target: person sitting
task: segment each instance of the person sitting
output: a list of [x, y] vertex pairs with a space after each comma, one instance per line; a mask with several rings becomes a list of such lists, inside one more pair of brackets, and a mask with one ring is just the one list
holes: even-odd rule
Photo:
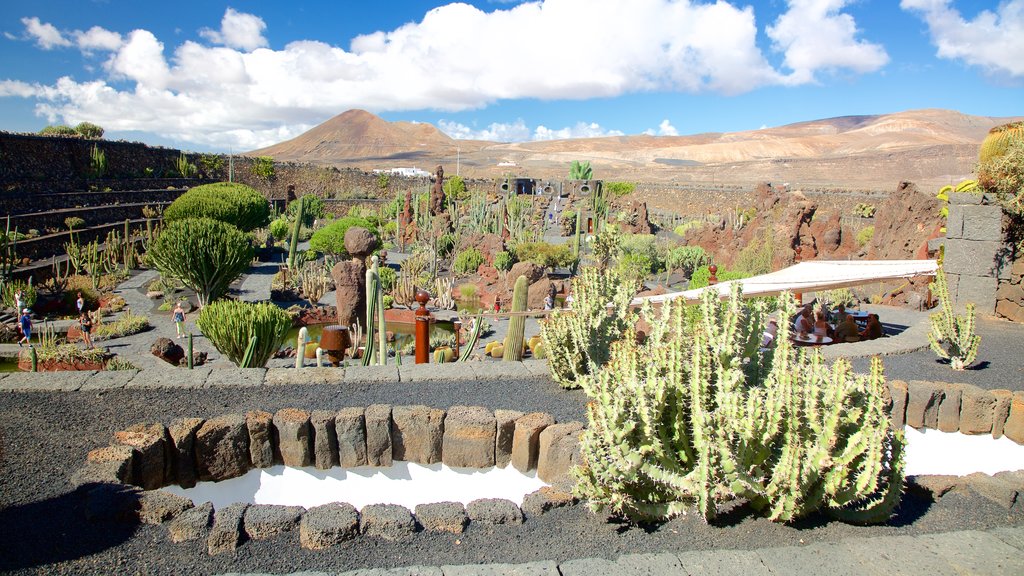
[[816, 336], [827, 337], [831, 337], [832, 329], [826, 320], [824, 313], [818, 312], [816, 315], [812, 330], [813, 334]]
[[778, 327], [776, 319], [770, 319], [763, 333], [760, 348], [764, 349], [771, 348], [774, 344], [777, 334]]
[[813, 329], [814, 325], [810, 307], [804, 307], [800, 314], [798, 315], [794, 321], [794, 332], [799, 335], [804, 335], [810, 333]]
[[843, 323], [848, 316], [849, 316], [847, 312], [844, 304], [839, 304], [837, 310], [835, 317], [836, 323], [839, 324]]
[[834, 334], [835, 339], [840, 342], [847, 341], [851, 338], [857, 338], [859, 341], [859, 329], [853, 317], [847, 314], [844, 319], [839, 323], [835, 329]]
[[859, 334], [863, 339], [870, 340], [876, 339], [883, 336], [883, 328], [877, 314], [869, 314], [865, 329]]

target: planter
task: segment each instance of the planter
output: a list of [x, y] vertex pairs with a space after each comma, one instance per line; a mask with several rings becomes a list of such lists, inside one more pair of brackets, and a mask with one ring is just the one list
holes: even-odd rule
[[344, 359], [345, 352], [352, 344], [348, 327], [337, 325], [332, 326], [325, 326], [322, 332], [320, 340], [320, 347], [323, 349], [328, 361], [334, 364], [340, 364]]
[[[75, 371], [104, 370], [104, 362], [87, 361], [65, 362], [52, 360], [40, 361], [36, 364], [39, 372], [62, 371]], [[19, 370], [27, 372], [31, 371], [31, 361], [28, 357], [19, 359], [18, 366]]]

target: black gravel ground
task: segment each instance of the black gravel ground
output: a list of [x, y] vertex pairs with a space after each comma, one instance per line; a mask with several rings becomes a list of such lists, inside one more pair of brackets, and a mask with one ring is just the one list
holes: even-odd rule
[[139, 421], [168, 422], [179, 415], [207, 417], [259, 408], [271, 411], [284, 407], [331, 409], [375, 403], [422, 404], [443, 408], [460, 404], [550, 412], [560, 421], [583, 419], [584, 394], [560, 390], [547, 380], [507, 382], [392, 384], [219, 389], [0, 394], [0, 572], [19, 574], [207, 574], [237, 571], [283, 573], [305, 570], [342, 571], [354, 568], [554, 560], [588, 557], [615, 558], [621, 554], [722, 548], [743, 549], [837, 540], [849, 537], [938, 532], [1024, 523], [1024, 512], [1009, 512], [982, 498], [953, 494], [934, 502], [907, 494], [897, 517], [887, 526], [856, 527], [815, 517], [795, 525], [778, 525], [750, 516], [740, 507], [709, 526], [691, 514], [658, 526], [636, 527], [615, 523], [580, 506], [556, 510], [518, 526], [483, 527], [471, 525], [463, 535], [418, 533], [401, 543], [362, 537], [319, 553], [300, 549], [295, 533], [272, 540], [247, 542], [233, 555], [207, 556], [204, 542], [171, 544], [164, 527], [93, 523], [83, 518], [81, 495], [69, 489], [69, 479], [91, 449], [109, 444], [112, 432]]
[[[947, 362], [940, 361], [935, 353], [929, 349], [921, 350], [916, 352], [882, 357], [886, 376], [891, 379], [940, 381], [971, 384], [986, 389], [1024, 390], [1024, 326], [1006, 321], [985, 318], [979, 319], [976, 331], [982, 338], [977, 359], [966, 371], [953, 371]], [[869, 369], [869, 358], [858, 358], [851, 361], [855, 370], [866, 373]]]

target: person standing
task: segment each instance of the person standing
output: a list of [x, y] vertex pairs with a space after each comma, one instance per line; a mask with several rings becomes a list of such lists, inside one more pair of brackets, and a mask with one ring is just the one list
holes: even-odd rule
[[87, 348], [93, 348], [94, 346], [91, 339], [91, 331], [93, 324], [92, 320], [88, 312], [83, 311], [80, 314], [79, 320], [83, 342], [85, 343]]
[[76, 304], [77, 310], [80, 316], [84, 311], [85, 303], [84, 298], [80, 290], [77, 294]]
[[22, 315], [19, 320], [19, 325], [23, 335], [22, 339], [18, 343], [20, 348], [23, 342], [28, 343], [30, 347], [32, 346], [31, 341], [31, 334], [33, 325], [31, 318], [31, 311], [27, 308], [22, 311]]
[[172, 314], [173, 321], [176, 327], [177, 336], [176, 337], [180, 339], [185, 337], [184, 325], [185, 319], [185, 312], [181, 305], [181, 302], [179, 301], [173, 311]]
[[20, 289], [16, 291], [14, 296], [15, 300], [15, 306], [16, 314], [23, 310], [23, 294]]

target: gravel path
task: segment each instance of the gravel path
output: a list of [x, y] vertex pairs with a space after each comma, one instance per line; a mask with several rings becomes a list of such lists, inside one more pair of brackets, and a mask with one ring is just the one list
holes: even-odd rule
[[545, 379], [537, 380], [384, 384], [346, 384], [342, 386], [283, 386], [269, 394], [266, 388], [224, 388], [185, 390], [126, 390], [67, 393], [11, 393], [0, 395], [0, 523], [6, 534], [0, 541], [0, 571], [13, 573], [112, 574], [203, 574], [229, 572], [294, 572], [300, 570], [339, 571], [367, 567], [383, 568], [419, 564], [513, 563], [593, 557], [613, 558], [629, 553], [718, 549], [748, 549], [838, 540], [851, 537], [930, 533], [1023, 524], [1024, 513], [1007, 511], [979, 497], [954, 494], [934, 504], [909, 494], [891, 526], [864, 528], [814, 518], [794, 525], [776, 525], [737, 510], [709, 526], [691, 514], [658, 526], [634, 527], [610, 522], [580, 506], [556, 510], [518, 526], [471, 526], [459, 536], [422, 532], [401, 543], [361, 537], [321, 553], [300, 549], [295, 532], [272, 540], [246, 542], [235, 555], [207, 556], [204, 543], [171, 544], [164, 527], [91, 523], [83, 518], [81, 495], [70, 491], [68, 480], [91, 449], [108, 444], [114, 431], [140, 421], [168, 422], [178, 416], [211, 416], [260, 408], [272, 411], [284, 407], [331, 409], [379, 402], [447, 407], [458, 403], [552, 412], [559, 420], [582, 419], [585, 397], [579, 392], [564, 392]]

